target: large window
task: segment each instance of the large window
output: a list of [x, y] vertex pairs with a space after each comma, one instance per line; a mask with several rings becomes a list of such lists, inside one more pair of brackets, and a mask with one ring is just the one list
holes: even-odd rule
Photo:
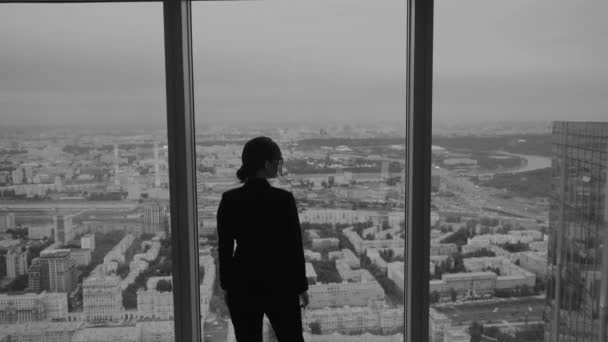
[[[406, 10], [404, 1], [368, 2], [314, 1], [227, 3], [198, 3], [193, 5], [193, 37], [195, 77], [198, 206], [201, 265], [217, 262], [216, 212], [223, 191], [240, 186], [235, 174], [241, 165], [241, 152], [246, 141], [260, 135], [268, 136], [278, 142], [283, 153], [285, 175], [270, 182], [292, 192], [299, 208], [309, 285], [310, 307], [302, 311], [306, 341], [322, 340], [332, 333], [356, 342], [366, 333], [403, 341], [404, 332], [405, 172]], [[205, 306], [204, 338], [221, 341], [231, 340], [232, 328], [217, 277], [214, 287], [201, 286], [201, 301], [209, 297], [209, 307]], [[266, 320], [264, 330], [267, 339], [274, 340], [272, 329]], [[261, 272], [266, 265], [257, 265]]]
[[[271, 183], [295, 194], [303, 232], [310, 305], [302, 314], [306, 341], [347, 340], [425, 341], [427, 321], [425, 260], [428, 250], [426, 232], [430, 179], [423, 171], [430, 166], [430, 115], [432, 31], [432, 1], [337, 1], [191, 2], [178, 0], [134, 3], [66, 3], [8, 4], [0, 0], [0, 203], [0, 341], [234, 341], [233, 331], [218, 282], [216, 211], [221, 193], [238, 185], [235, 175], [244, 141], [261, 134], [275, 139], [283, 151], [285, 175]], [[266, 340], [274, 340], [272, 329], [264, 322]]]
[[563, 1], [514, 1], [498, 2], [474, 1], [442, 2], [436, 3], [433, 145], [430, 283], [430, 334], [433, 341], [606, 341], [607, 247], [605, 220], [606, 144], [605, 94], [608, 89], [608, 73], [604, 61], [608, 53], [603, 42], [594, 36], [607, 30], [600, 14], [608, 8], [602, 3], [589, 3], [579, 6]]
[[172, 264], [169, 219], [169, 180], [168, 176], [162, 7], [160, 3], [132, 4], [2, 5], [0, 24], [1, 62], [0, 211], [0, 339], [50, 341], [167, 340], [173, 336]]

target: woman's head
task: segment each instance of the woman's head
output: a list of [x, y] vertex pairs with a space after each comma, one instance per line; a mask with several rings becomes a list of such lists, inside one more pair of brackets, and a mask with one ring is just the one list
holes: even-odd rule
[[255, 177], [272, 178], [282, 174], [282, 156], [280, 148], [271, 138], [261, 136], [249, 140], [245, 145], [242, 152], [242, 165], [237, 172], [237, 176], [242, 183], [249, 178]]

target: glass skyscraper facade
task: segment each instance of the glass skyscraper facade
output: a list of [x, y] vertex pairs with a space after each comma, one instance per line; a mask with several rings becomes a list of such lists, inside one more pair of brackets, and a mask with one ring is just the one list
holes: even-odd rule
[[552, 161], [547, 284], [546, 341], [556, 342], [567, 341], [608, 341], [607, 327], [608, 263], [608, 230], [606, 226], [607, 212], [608, 132], [608, 123], [576, 122], [554, 122], [552, 130]]

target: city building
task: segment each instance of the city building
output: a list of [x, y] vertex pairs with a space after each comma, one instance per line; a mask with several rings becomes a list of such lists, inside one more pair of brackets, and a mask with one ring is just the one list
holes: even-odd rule
[[53, 226], [44, 225], [46, 226], [29, 226], [27, 227], [28, 233], [28, 239], [33, 240], [42, 240], [45, 238], [51, 238], [53, 230]]
[[[76, 332], [84, 328], [84, 322], [31, 322], [33, 323], [4, 325], [0, 334], [8, 335], [8, 340], [5, 342], [62, 342], [73, 341], [72, 338]], [[94, 341], [86, 341], [90, 342]]]
[[7, 212], [3, 212], [1, 213], [0, 214], [0, 233], [6, 232], [7, 229], [15, 228], [15, 217], [14, 213]]
[[458, 250], [458, 246], [455, 244], [434, 244], [432, 243], [430, 247], [430, 254], [431, 256], [442, 255], [450, 255], [456, 253]]
[[313, 284], [317, 282], [317, 274], [312, 264], [308, 262], [306, 262], [305, 267], [306, 267], [306, 271], [305, 271], [309, 284]]
[[454, 296], [458, 298], [470, 296], [478, 296], [491, 295], [496, 288], [497, 276], [495, 273], [489, 272], [477, 272], [473, 273], [465, 273], [443, 274], [441, 280], [431, 280], [429, 283], [429, 293], [437, 292], [443, 297], [450, 298], [450, 296]]
[[554, 122], [552, 129], [552, 161], [547, 268], [547, 284], [546, 341], [556, 342], [571, 341], [608, 341], [608, 230], [606, 226], [608, 202], [608, 164], [608, 124], [587, 122]]
[[339, 245], [339, 239], [335, 238], [316, 238], [312, 239], [312, 246], [313, 250], [320, 250], [324, 249], [337, 248]]
[[160, 320], [172, 320], [174, 315], [173, 306], [173, 293], [171, 290], [167, 291], [160, 291], [156, 289], [158, 281], [172, 281], [171, 277], [152, 277], [148, 279], [146, 286], [147, 289], [141, 289], [137, 291], [137, 311], [138, 317], [155, 319]]
[[396, 226], [405, 219], [403, 211], [381, 212], [369, 210], [328, 209], [308, 209], [299, 214], [300, 221], [303, 222], [335, 225], [336, 224], [347, 224], [351, 225], [357, 223], [363, 223], [368, 222], [373, 225], [380, 225], [384, 222], [386, 222], [391, 226]]
[[340, 259], [344, 261], [349, 267], [354, 268], [359, 268], [360, 266], [360, 260], [350, 249], [346, 249], [346, 248], [339, 251], [332, 251], [328, 253], [328, 258], [330, 261]]
[[387, 264], [387, 277], [393, 281], [402, 292], [404, 292], [404, 280], [405, 276], [404, 274], [405, 270], [405, 266], [404, 262], [393, 262]]
[[88, 249], [92, 251], [96, 250], [95, 249], [95, 235], [91, 233], [82, 236], [80, 240], [82, 250], [83, 249]]
[[443, 342], [470, 342], [471, 340], [471, 336], [462, 328], [451, 328], [447, 330], [446, 329]]
[[53, 216], [54, 237], [55, 241], [63, 244], [67, 244], [74, 237], [73, 233], [73, 229], [72, 216], [68, 215], [59, 214]]
[[24, 176], [22, 168], [16, 168], [16, 169], [12, 171], [12, 181], [13, 185], [17, 185], [22, 184], [24, 180]]
[[381, 329], [388, 332], [403, 329], [404, 321], [404, 316], [403, 307], [393, 308], [388, 308], [371, 305], [372, 306], [355, 307], [343, 306], [343, 307], [315, 309], [304, 310], [302, 320], [304, 330], [310, 332], [313, 325], [317, 324], [322, 334], [332, 334], [336, 333], [347, 334], [360, 334], [368, 330], [376, 330]]
[[429, 308], [429, 342], [443, 342], [445, 333], [451, 326], [451, 320], [445, 315], [432, 308]]
[[15, 324], [19, 324], [47, 320], [63, 319], [67, 316], [68, 308], [67, 295], [64, 293], [53, 293], [44, 292], [37, 294], [33, 293], [15, 294], [0, 294], [0, 325]]
[[60, 292], [69, 293], [76, 287], [76, 266], [70, 255], [70, 250], [64, 249], [59, 249], [55, 250], [45, 250], [41, 252], [39, 257], [33, 260], [31, 266], [28, 270], [29, 290], [36, 292], [44, 290], [52, 292]]
[[322, 256], [321, 253], [305, 249], [304, 252], [305, 260], [308, 261], [320, 261], [322, 260]]
[[28, 249], [25, 247], [17, 247], [6, 251], [6, 277], [9, 279], [13, 279], [19, 276], [27, 273], [27, 267]]
[[76, 266], [88, 266], [91, 262], [91, 250], [89, 249], [84, 249], [80, 248], [82, 249], [70, 249], [70, 255]]
[[141, 289], [137, 291], [137, 315], [141, 318], [148, 318], [162, 320], [172, 320], [174, 315], [173, 306], [173, 292], [171, 291], [160, 292], [154, 288], [149, 288], [146, 290]]
[[493, 272], [498, 271], [496, 282], [496, 289], [501, 290], [527, 287], [529, 289], [533, 289], [536, 282], [536, 276], [532, 273], [516, 265], [506, 258], [502, 257], [482, 257], [480, 258], [465, 258], [463, 262], [466, 269], [471, 272], [483, 272], [488, 271]]
[[349, 282], [310, 285], [308, 292], [310, 300], [309, 309], [317, 309], [326, 307], [355, 306], [367, 306], [371, 302], [384, 302], [385, 293], [383, 289], [376, 280], [371, 280], [373, 281], [356, 283], [355, 282], [347, 283]]
[[89, 220], [83, 221], [83, 232], [88, 233], [98, 233], [105, 234], [117, 231], [124, 232], [128, 234], [139, 235], [144, 232], [144, 225], [140, 219], [106, 219], [102, 220]]
[[513, 261], [519, 263], [519, 266], [533, 273], [538, 277], [545, 278], [547, 271], [547, 254], [545, 253], [533, 252], [530, 251], [526, 252], [522, 252], [518, 253], [511, 258], [516, 260]]
[[143, 225], [144, 233], [149, 233], [154, 234], [165, 231], [165, 225], [166, 215], [165, 208], [158, 203], [154, 203], [150, 204], [146, 204], [143, 209], [144, 211], [143, 221]]
[[[308, 342], [404, 342], [404, 335], [400, 333], [389, 335], [375, 335], [368, 332], [358, 335], [344, 335], [336, 333], [331, 334], [327, 335], [316, 335], [305, 332], [304, 335], [304, 340]], [[233, 342], [236, 340], [228, 341], [226, 342]]]
[[434, 192], [439, 192], [441, 184], [441, 178], [439, 175], [433, 174], [431, 176], [431, 191]]
[[477, 235], [471, 238], [467, 238], [467, 245], [498, 245], [508, 243], [514, 244], [519, 243], [523, 243], [527, 244], [538, 239], [535, 234], [511, 234], [511, 232], [508, 234], [489, 234]]
[[132, 244], [135, 240], [135, 236], [131, 234], [126, 234], [104, 257], [103, 264], [107, 264], [111, 262], [121, 263], [125, 263], [125, 254], [127, 250]]
[[83, 281], [83, 298], [84, 318], [88, 321], [110, 321], [119, 319], [123, 311], [122, 300], [122, 291], [119, 278], [115, 276], [106, 276], [102, 272], [91, 275]]
[[342, 281], [355, 282], [359, 283], [362, 282], [374, 281], [375, 279], [368, 270], [364, 269], [352, 269], [350, 265], [343, 259], [337, 259], [335, 262], [335, 266], [338, 273]]
[[386, 239], [378, 240], [366, 240], [362, 239], [360, 235], [350, 227], [343, 230], [343, 233], [351, 243], [355, 249], [355, 251], [358, 255], [365, 253], [367, 249], [371, 248], [380, 249], [405, 249], [405, 240], [401, 238]]

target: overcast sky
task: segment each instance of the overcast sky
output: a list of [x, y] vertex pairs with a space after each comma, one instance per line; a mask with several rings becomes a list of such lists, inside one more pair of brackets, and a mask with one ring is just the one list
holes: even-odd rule
[[[197, 120], [201, 123], [219, 120], [238, 121], [322, 121], [332, 117], [341, 120], [404, 121], [406, 9], [403, 0], [263, 0], [265, 1], [194, 3], [194, 56]], [[608, 106], [608, 24], [604, 23], [608, 2], [601, 0], [572, 1], [564, 0], [436, 0], [435, 35], [435, 79], [434, 120], [605, 120]], [[59, 124], [165, 124], [164, 64], [161, 3], [134, 4], [0, 5], [0, 124], [54, 123]]]

